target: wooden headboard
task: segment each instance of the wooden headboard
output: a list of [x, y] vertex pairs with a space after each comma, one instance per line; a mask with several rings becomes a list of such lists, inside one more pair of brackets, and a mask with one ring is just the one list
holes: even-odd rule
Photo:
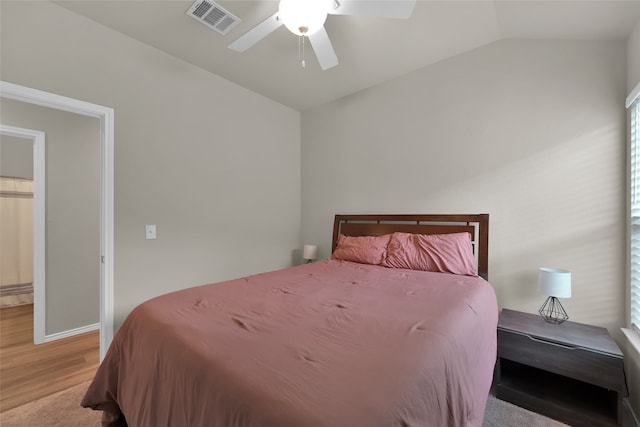
[[333, 232], [332, 253], [335, 249], [339, 235], [356, 236], [376, 236], [398, 232], [403, 232], [417, 234], [442, 234], [464, 232], [470, 232], [475, 252], [477, 258], [478, 275], [488, 281], [488, 236], [489, 214], [473, 214], [469, 215], [459, 214], [398, 215], [388, 214], [343, 215], [339, 214], [335, 216]]

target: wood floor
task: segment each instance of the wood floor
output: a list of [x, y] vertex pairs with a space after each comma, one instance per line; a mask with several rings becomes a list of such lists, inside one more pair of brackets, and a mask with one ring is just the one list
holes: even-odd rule
[[94, 331], [38, 345], [33, 345], [33, 304], [0, 309], [0, 412], [21, 405], [92, 379], [99, 364], [99, 331]]

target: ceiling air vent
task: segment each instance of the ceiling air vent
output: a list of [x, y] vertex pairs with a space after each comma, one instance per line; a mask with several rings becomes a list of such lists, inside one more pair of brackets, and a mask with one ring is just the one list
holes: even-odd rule
[[214, 2], [207, 0], [197, 0], [188, 10], [186, 14], [213, 29], [222, 35], [225, 35], [241, 20]]

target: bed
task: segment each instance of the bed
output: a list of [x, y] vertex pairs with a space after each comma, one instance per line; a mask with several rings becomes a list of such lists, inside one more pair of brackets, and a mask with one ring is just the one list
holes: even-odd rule
[[[154, 298], [136, 307], [122, 324], [82, 401], [82, 406], [103, 411], [103, 426], [225, 426], [333, 426], [481, 426], [496, 359], [496, 330], [498, 310], [494, 291], [488, 282], [488, 214], [472, 215], [335, 215], [331, 259], [233, 280], [186, 289]], [[426, 261], [419, 251], [406, 249], [414, 241], [431, 247], [428, 261], [437, 271], [408, 268]], [[473, 257], [473, 271], [469, 271], [469, 261], [451, 260], [452, 251]]]

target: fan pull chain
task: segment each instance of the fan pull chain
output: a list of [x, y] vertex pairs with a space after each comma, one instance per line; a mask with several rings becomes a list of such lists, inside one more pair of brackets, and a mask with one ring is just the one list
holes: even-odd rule
[[305, 40], [304, 42], [305, 36], [301, 35], [299, 39], [299, 58], [298, 58], [301, 64], [301, 68], [305, 68], [306, 63], [305, 62], [304, 56]]

